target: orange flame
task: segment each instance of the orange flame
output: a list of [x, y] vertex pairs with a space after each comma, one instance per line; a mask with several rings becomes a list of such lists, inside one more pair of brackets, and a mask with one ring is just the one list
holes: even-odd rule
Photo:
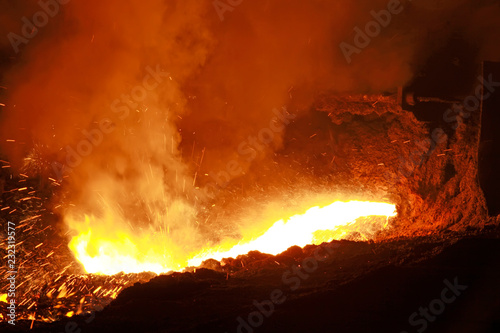
[[[306, 213], [292, 216], [287, 221], [281, 220], [276, 222], [262, 235], [247, 242], [240, 242], [226, 251], [222, 245], [217, 249], [207, 249], [188, 261], [190, 266], [197, 266], [207, 259], [214, 259], [219, 260], [244, 254], [254, 250], [269, 254], [276, 255], [295, 245], [302, 247], [312, 243], [316, 245], [336, 239], [340, 239], [348, 233], [353, 231], [370, 233], [370, 220], [367, 225], [354, 222], [359, 218], [367, 216], [383, 216], [387, 217], [396, 216], [395, 205], [385, 203], [353, 201], [346, 202], [338, 201], [324, 207], [312, 207]], [[387, 219], [383, 219], [385, 223], [378, 225], [377, 231], [387, 227]]]
[[[337, 201], [325, 207], [312, 207], [302, 214], [292, 216], [286, 220], [280, 220], [276, 222], [266, 231], [252, 235], [246, 235], [240, 240], [229, 239], [213, 247], [207, 247], [197, 251], [193, 250], [189, 253], [182, 253], [171, 244], [167, 244], [149, 236], [137, 236], [130, 232], [118, 231], [103, 237], [103, 233], [99, 233], [99, 237], [94, 237], [93, 231], [89, 226], [93, 217], [86, 217], [86, 230], [81, 228], [80, 233], [71, 240], [69, 247], [88, 273], [115, 274], [120, 272], [133, 273], [148, 271], [159, 273], [171, 271], [180, 271], [189, 266], [198, 266], [205, 260], [212, 258], [218, 260], [223, 258], [234, 257], [255, 250], [265, 253], [276, 255], [295, 245], [302, 247], [309, 244], [318, 244], [336, 239], [340, 239], [350, 233], [357, 232], [366, 239], [372, 238], [376, 231], [382, 230], [388, 226], [388, 218], [396, 215], [395, 205], [386, 203], [355, 201], [342, 202]], [[363, 217], [373, 217], [368, 219], [359, 219]]]

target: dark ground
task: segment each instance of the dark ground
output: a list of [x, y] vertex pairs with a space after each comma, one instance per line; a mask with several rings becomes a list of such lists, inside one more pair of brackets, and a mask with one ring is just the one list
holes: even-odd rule
[[[209, 264], [216, 270], [199, 269], [195, 272], [181, 273], [157, 277], [144, 284], [137, 284], [125, 290], [107, 307], [93, 318], [88, 315], [50, 324], [35, 322], [32, 332], [347, 332], [500, 332], [500, 228], [488, 227], [482, 230], [470, 230], [465, 234], [447, 234], [371, 243], [337, 241], [317, 247], [293, 248], [276, 257], [255, 253], [240, 257], [221, 268], [215, 261]], [[265, 305], [274, 289], [279, 289], [286, 298], [283, 303], [273, 305], [274, 309], [268, 316], [257, 315], [254, 300]], [[283, 280], [284, 273], [312, 257], [316, 249], [327, 258], [314, 269], [313, 260], [308, 261], [310, 273], [287, 274]], [[415, 315], [413, 326], [409, 323], [409, 317], [420, 308], [432, 306], [437, 315], [429, 314], [429, 321], [419, 315]], [[16, 328], [3, 324], [0, 331], [23, 331], [29, 329], [30, 322], [17, 322]], [[255, 327], [239, 325], [238, 316], [249, 323], [248, 316]], [[459, 285], [455, 293], [444, 290], [449, 283]], [[297, 282], [300, 286], [295, 291], [290, 290]], [[307, 278], [299, 279], [298, 274], [308, 274]], [[437, 299], [447, 300], [448, 305]]]

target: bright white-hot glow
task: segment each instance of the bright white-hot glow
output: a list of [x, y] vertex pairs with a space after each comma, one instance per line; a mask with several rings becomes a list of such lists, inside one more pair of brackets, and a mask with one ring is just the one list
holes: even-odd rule
[[[190, 266], [197, 266], [203, 261], [210, 258], [219, 260], [223, 258], [234, 257], [255, 250], [265, 253], [276, 255], [295, 245], [302, 247], [309, 244], [318, 244], [340, 238], [350, 231], [364, 232], [358, 227], [354, 227], [355, 220], [361, 217], [372, 216], [379, 216], [390, 217], [396, 215], [395, 206], [387, 203], [352, 201], [346, 202], [337, 201], [326, 207], [312, 207], [306, 213], [292, 216], [287, 221], [281, 220], [276, 222], [262, 235], [248, 242], [237, 244], [227, 251], [210, 249], [198, 255], [189, 261]], [[321, 237], [316, 236], [321, 231]], [[387, 225], [385, 223], [381, 229]]]
[[342, 238], [349, 234], [356, 233], [365, 239], [369, 239], [378, 231], [382, 230], [388, 226], [387, 219], [396, 215], [395, 205], [387, 203], [360, 201], [337, 201], [324, 207], [312, 207], [302, 214], [294, 215], [289, 218], [276, 221], [266, 230], [252, 234], [243, 234], [240, 240], [228, 239], [216, 245], [200, 249], [185, 250], [168, 243], [164, 238], [137, 235], [131, 232], [102, 229], [94, 231], [88, 222], [94, 217], [86, 217], [86, 224], [69, 223], [71, 225], [79, 225], [79, 234], [71, 240], [69, 247], [88, 273], [115, 274], [120, 272], [133, 273], [148, 271], [159, 273], [171, 271], [180, 271], [189, 266], [199, 266], [204, 260], [211, 259], [219, 260], [244, 254], [254, 251], [276, 255], [295, 245], [303, 247], [309, 244], [319, 244]]

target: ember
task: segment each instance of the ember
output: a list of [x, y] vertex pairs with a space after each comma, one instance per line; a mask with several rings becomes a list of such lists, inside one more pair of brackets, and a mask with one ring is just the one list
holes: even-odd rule
[[83, 227], [88, 229], [80, 230], [80, 234], [74, 237], [69, 245], [75, 256], [84, 266], [87, 273], [115, 274], [120, 272], [135, 273], [146, 271], [158, 273], [181, 270], [187, 266], [199, 266], [204, 260], [211, 259], [220, 260], [224, 258], [233, 257], [253, 251], [257, 251], [276, 255], [295, 245], [302, 247], [309, 244], [319, 244], [342, 238], [353, 232], [358, 232], [365, 240], [372, 239], [375, 233], [382, 230], [388, 226], [388, 222], [384, 219], [382, 223], [374, 219], [368, 221], [356, 222], [357, 218], [375, 215], [388, 217], [395, 216], [395, 206], [390, 204], [350, 201], [352, 202], [336, 202], [328, 206], [310, 208], [305, 214], [291, 216], [286, 222], [282, 220], [275, 222], [265, 233], [254, 235], [245, 232], [243, 240], [229, 240], [212, 248], [203, 249], [193, 256], [186, 259], [174, 257], [171, 249], [167, 247], [168, 240], [163, 238], [157, 239], [145, 236], [136, 237], [133, 233], [123, 231], [117, 234], [117, 238], [113, 239], [106, 237], [112, 230], [103, 230], [101, 235], [93, 235], [88, 222], [89, 216]]
[[[496, 171], [500, 149], [499, 123], [500, 93], [500, 6], [493, 1], [455, 0], [302, 1], [298, 0], [246, 1], [154, 0], [150, 1], [44, 0], [36, 1], [3, 1], [0, 7], [0, 203], [2, 259], [7, 263], [0, 268], [0, 330], [20, 328], [46, 331], [63, 327], [99, 332], [116, 325], [116, 329], [157, 332], [286, 330], [306, 332], [322, 330], [355, 331], [410, 331], [416, 304], [428, 304], [437, 321], [424, 316], [419, 328], [440, 330], [439, 321], [462, 317], [456, 310], [475, 297], [496, 309], [476, 281], [495, 281], [495, 256], [482, 253], [463, 265], [457, 259], [463, 248], [475, 256], [474, 246], [497, 254], [500, 175]], [[434, 297], [452, 278], [468, 288], [452, 305]], [[408, 271], [416, 270], [425, 267], [418, 277], [429, 280], [429, 292], [414, 288]], [[390, 309], [401, 317], [393, 326], [371, 325]], [[313, 318], [320, 312], [315, 330], [294, 321], [302, 316]], [[484, 331], [500, 322], [485, 312]], [[380, 312], [370, 309], [391, 298]], [[149, 318], [147, 327], [139, 326], [142, 316]]]

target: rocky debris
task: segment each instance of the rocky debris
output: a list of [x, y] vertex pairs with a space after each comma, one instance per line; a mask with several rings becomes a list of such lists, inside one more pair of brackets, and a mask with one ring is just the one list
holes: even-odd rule
[[[136, 283], [125, 290], [103, 310], [97, 313], [94, 320], [88, 322], [88, 316], [76, 316], [50, 324], [35, 322], [33, 332], [62, 332], [69, 321], [86, 332], [236, 332], [243, 319], [248, 324], [248, 316], [259, 309], [256, 305], [271, 299], [276, 289], [287, 299], [282, 304], [275, 304], [271, 315], [263, 317], [262, 325], [250, 328], [257, 332], [322, 332], [411, 331], [416, 329], [408, 323], [408, 317], [422, 306], [440, 297], [444, 279], [452, 282], [455, 277], [468, 288], [454, 303], [446, 306], [446, 311], [434, 322], [428, 322], [428, 332], [441, 332], [445, 329], [466, 326], [471, 330], [454, 330], [461, 332], [491, 332], [486, 330], [473, 330], [479, 327], [495, 327], [500, 323], [499, 310], [500, 288], [496, 282], [500, 276], [500, 231], [496, 226], [459, 234], [452, 232], [422, 237], [402, 238], [379, 242], [366, 242], [338, 241], [318, 246], [308, 246], [303, 249], [293, 247], [278, 256], [271, 256], [256, 252], [230, 260], [224, 260], [225, 264], [218, 271], [201, 267], [189, 272], [158, 276], [145, 283]], [[306, 262], [320, 252], [326, 258], [315, 267]], [[20, 321], [15, 328], [27, 328], [32, 323]], [[5, 331], [12, 331], [12, 327], [4, 325]], [[483, 317], [476, 317], [481, 311], [485, 311]], [[299, 279], [301, 273], [308, 276]]]

